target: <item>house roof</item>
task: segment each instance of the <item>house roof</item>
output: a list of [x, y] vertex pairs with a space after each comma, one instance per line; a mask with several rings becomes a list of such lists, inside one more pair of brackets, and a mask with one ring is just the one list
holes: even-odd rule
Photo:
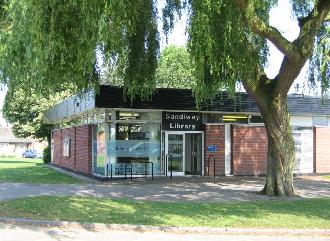
[[1, 127], [0, 125], [0, 143], [31, 143], [34, 141], [30, 138], [17, 138], [13, 133], [11, 129], [12, 128], [5, 127]]

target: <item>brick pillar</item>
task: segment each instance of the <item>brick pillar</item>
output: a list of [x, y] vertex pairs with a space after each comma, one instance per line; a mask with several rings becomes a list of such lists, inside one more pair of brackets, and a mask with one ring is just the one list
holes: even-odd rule
[[[208, 175], [208, 163], [209, 165], [208, 159], [209, 155], [213, 154], [215, 158], [216, 162], [215, 168], [215, 172], [217, 176], [221, 175], [225, 175], [225, 125], [221, 125], [207, 124], [205, 126], [205, 148], [204, 175]], [[212, 176], [214, 172], [214, 170], [213, 159], [212, 158], [210, 162], [209, 175]], [[216, 147], [216, 151], [214, 152], [209, 152], [207, 147], [209, 146], [213, 146], [214, 144]]]
[[77, 148], [76, 161], [77, 171], [83, 173], [88, 174], [92, 174], [92, 127], [91, 125], [87, 125], [85, 126], [81, 126], [76, 128], [76, 142]]

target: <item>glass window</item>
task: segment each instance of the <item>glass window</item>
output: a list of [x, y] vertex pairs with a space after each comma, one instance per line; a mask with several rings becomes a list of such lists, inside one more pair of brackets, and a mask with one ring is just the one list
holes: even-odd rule
[[115, 175], [123, 175], [125, 164], [129, 163], [134, 164], [135, 175], [139, 173], [138, 168], [145, 169], [145, 163], [151, 162], [154, 163], [154, 173], [159, 173], [160, 155], [160, 123], [114, 123], [109, 126], [109, 138], [107, 150], [110, 162], [114, 168], [113, 170]]
[[250, 123], [264, 123], [263, 118], [260, 116], [251, 116], [250, 119]]
[[116, 119], [119, 120], [123, 120], [125, 121], [132, 120], [132, 112], [118, 111], [116, 114]]
[[160, 121], [161, 119], [161, 112], [132, 112], [122, 111], [118, 111], [116, 114], [116, 119], [119, 120], [127, 121], [132, 120], [143, 120], [156, 121]]
[[206, 114], [205, 115], [205, 122], [208, 123], [220, 123], [224, 122], [222, 120], [222, 115], [218, 113], [208, 113]]
[[66, 157], [70, 157], [70, 139], [69, 137], [65, 137], [63, 140], [63, 156]]
[[94, 115], [94, 123], [101, 123], [105, 122], [105, 113], [103, 112], [96, 112]]
[[93, 157], [94, 173], [104, 175], [105, 171], [105, 164], [106, 154], [105, 150], [106, 146], [105, 140], [106, 141], [105, 125], [103, 124], [93, 125]]

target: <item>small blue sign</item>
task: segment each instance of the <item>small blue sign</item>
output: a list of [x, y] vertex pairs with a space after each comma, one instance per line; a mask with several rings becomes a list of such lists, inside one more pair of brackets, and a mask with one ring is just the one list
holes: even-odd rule
[[217, 150], [216, 145], [210, 145], [212, 146], [208, 146], [207, 149], [208, 152], [216, 152], [216, 148]]

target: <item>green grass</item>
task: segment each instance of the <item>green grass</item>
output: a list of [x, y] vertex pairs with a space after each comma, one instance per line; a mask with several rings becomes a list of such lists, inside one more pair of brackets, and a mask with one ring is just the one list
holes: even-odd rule
[[330, 174], [329, 176], [325, 176], [324, 178], [328, 180], [330, 180]]
[[45, 183], [49, 184], [70, 183], [81, 183], [81, 181], [76, 179], [72, 177], [58, 172], [51, 169], [45, 165], [43, 163], [41, 159], [16, 158], [15, 158], [0, 158], [0, 182], [6, 182], [29, 183]]
[[85, 222], [129, 224], [161, 225], [178, 226], [206, 226], [211, 227], [276, 228], [323, 228], [330, 229], [330, 199], [308, 199], [276, 201], [243, 202], [235, 203], [178, 203], [135, 201], [127, 200], [115, 200], [104, 198], [70, 197], [44, 196], [38, 197], [24, 198], [0, 202], [0, 216], [40, 219]]

